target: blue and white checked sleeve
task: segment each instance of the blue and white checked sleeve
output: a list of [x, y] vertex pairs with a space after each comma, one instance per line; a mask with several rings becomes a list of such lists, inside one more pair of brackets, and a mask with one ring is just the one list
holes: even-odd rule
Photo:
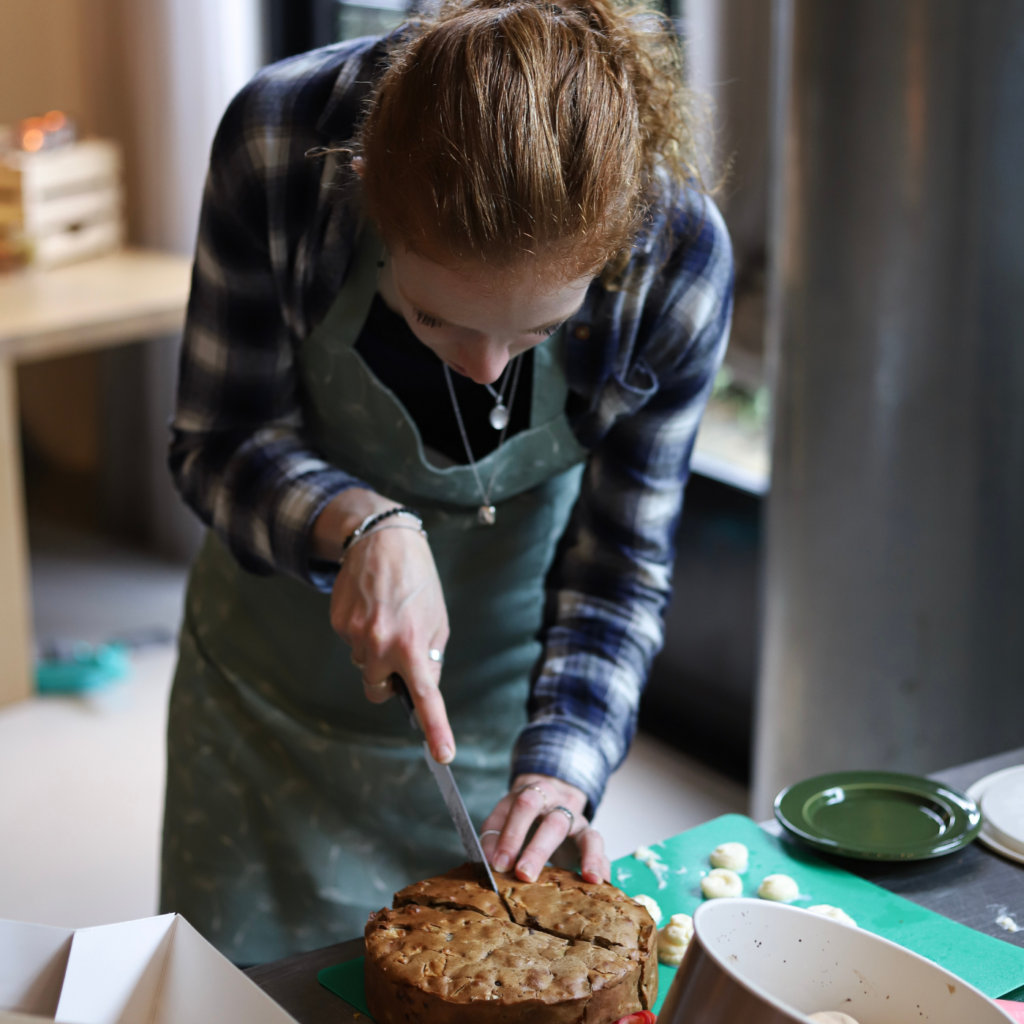
[[287, 232], [321, 201], [318, 171], [301, 153], [317, 139], [304, 137], [299, 125], [311, 118], [294, 115], [295, 89], [288, 89], [289, 78], [300, 82], [314, 71], [317, 54], [310, 54], [255, 80], [232, 102], [215, 140], [205, 192], [181, 359], [177, 408], [173, 421], [169, 464], [183, 498], [228, 546], [241, 565], [255, 573], [283, 572], [329, 591], [334, 574], [317, 573], [309, 558], [308, 540], [314, 519], [336, 494], [361, 482], [326, 462], [306, 441], [297, 383], [294, 345], [297, 340], [288, 254], [296, 247]]
[[582, 789], [589, 799], [589, 814], [599, 805], [608, 777], [624, 759], [635, 733], [638, 706], [652, 660], [663, 643], [662, 611], [670, 595], [675, 537], [696, 431], [726, 347], [731, 316], [732, 254], [727, 230], [712, 202], [707, 200], [697, 237], [686, 240], [632, 314], [643, 321], [641, 359], [655, 372], [656, 390], [638, 410], [618, 418], [590, 455], [576, 509], [548, 579], [548, 601], [543, 632], [544, 653], [532, 684], [528, 725], [518, 739], [513, 758], [513, 776], [526, 772], [553, 775]]

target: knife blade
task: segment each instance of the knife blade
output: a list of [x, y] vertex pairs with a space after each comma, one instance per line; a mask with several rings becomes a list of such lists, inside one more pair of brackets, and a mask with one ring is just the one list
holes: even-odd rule
[[[424, 740], [423, 744], [425, 761], [436, 781], [457, 832], [462, 842], [468, 859], [476, 868], [483, 884], [495, 892], [499, 891], [482, 848], [479, 837], [473, 825], [449, 765], [437, 763], [431, 753], [428, 743]], [[398, 674], [391, 674], [390, 681], [409, 717], [410, 724], [415, 730], [423, 731], [405, 681]]]

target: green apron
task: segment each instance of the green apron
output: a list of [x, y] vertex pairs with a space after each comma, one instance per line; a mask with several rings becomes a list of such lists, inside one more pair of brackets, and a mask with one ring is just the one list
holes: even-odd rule
[[[329, 627], [329, 597], [285, 576], [259, 576], [243, 570], [220, 540], [209, 533], [191, 573], [170, 709], [161, 893], [162, 912], [178, 911], [236, 963], [259, 963], [361, 934], [368, 912], [390, 903], [392, 892], [418, 879], [446, 870], [464, 859], [458, 837], [397, 700], [374, 706], [366, 700], [348, 648]], [[422, 513], [447, 603], [451, 627], [441, 685], [458, 750], [452, 769], [477, 827], [507, 789], [511, 748], [526, 719], [529, 674], [538, 657], [545, 577], [579, 491], [585, 451], [574, 438], [564, 412], [566, 396], [561, 337], [557, 334], [535, 350], [531, 426], [477, 464], [484, 481], [500, 463], [491, 499], [499, 509], [495, 526], [478, 524], [480, 497], [470, 466], [436, 467], [428, 462], [416, 427], [394, 394], [376, 379], [354, 348], [375, 293], [380, 241], [364, 229], [348, 277], [324, 322], [305, 340], [298, 357], [311, 445], [332, 463]], [[454, 415], [446, 404], [437, 415]]]

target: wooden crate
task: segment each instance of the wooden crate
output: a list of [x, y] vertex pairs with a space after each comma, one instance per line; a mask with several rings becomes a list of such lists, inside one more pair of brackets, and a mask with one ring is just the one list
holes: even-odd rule
[[13, 153], [0, 160], [0, 249], [22, 247], [30, 263], [42, 267], [59, 266], [115, 250], [121, 246], [124, 237], [123, 214], [122, 163], [120, 149], [115, 143], [101, 140], [87, 140], [57, 149], [28, 153]]

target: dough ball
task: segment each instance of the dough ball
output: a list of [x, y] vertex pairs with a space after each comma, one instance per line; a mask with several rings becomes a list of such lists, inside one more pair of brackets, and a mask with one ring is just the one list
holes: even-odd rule
[[737, 842], [729, 842], [718, 845], [709, 856], [710, 865], [714, 868], [728, 869], [738, 873], [743, 873], [747, 870], [749, 861], [749, 853], [747, 848], [744, 844]]
[[825, 904], [812, 906], [807, 908], [809, 912], [835, 920], [853, 927], [857, 927], [856, 922], [840, 908]]
[[772, 874], [764, 878], [757, 891], [759, 897], [766, 900], [785, 903], [792, 903], [799, 895], [799, 887], [793, 878], [783, 874]]
[[718, 868], [709, 872], [701, 881], [701, 888], [704, 896], [709, 899], [722, 898], [732, 898], [741, 896], [743, 887], [742, 880], [736, 872], [729, 869]]
[[809, 1019], [817, 1024], [859, 1024], [854, 1018], [844, 1013], [837, 1011], [824, 1011], [814, 1013], [809, 1015]]
[[647, 909], [654, 922], [655, 926], [659, 926], [663, 918], [663, 914], [658, 904], [652, 897], [642, 894], [632, 898], [634, 903], [639, 904]]
[[678, 967], [694, 934], [692, 918], [688, 915], [680, 913], [672, 915], [667, 926], [658, 933], [658, 958], [661, 963], [669, 966]]

